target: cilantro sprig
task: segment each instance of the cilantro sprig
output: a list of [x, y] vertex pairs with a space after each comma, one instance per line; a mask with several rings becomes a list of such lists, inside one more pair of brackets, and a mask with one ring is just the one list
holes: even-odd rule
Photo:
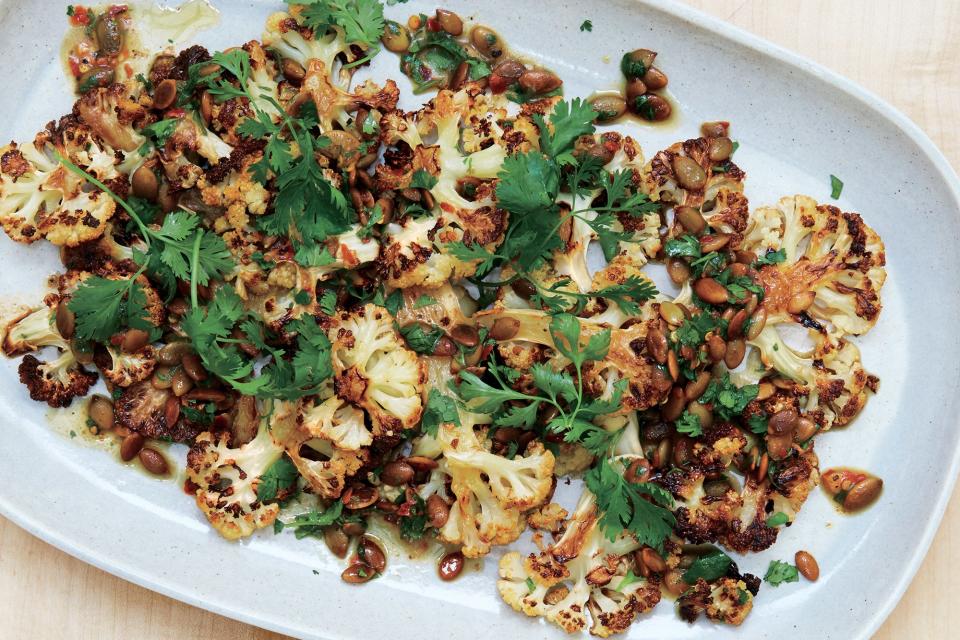
[[147, 252], [134, 251], [134, 257], [141, 268], [127, 279], [111, 280], [95, 277], [86, 279], [73, 295], [69, 306], [77, 315], [77, 334], [79, 338], [103, 341], [127, 326], [156, 333], [156, 328], [144, 319], [150, 316], [146, 309], [146, 296], [142, 287], [136, 283], [137, 278], [147, 270], [160, 271], [174, 278], [191, 282], [193, 301], [196, 305], [197, 285], [206, 285], [211, 279], [220, 277], [233, 268], [233, 262], [224, 241], [214, 233], [199, 226], [199, 217], [184, 211], [173, 212], [167, 216], [159, 229], [149, 226], [133, 206], [92, 175], [57, 153], [56, 158], [66, 168], [110, 196], [133, 220], [140, 232], [147, 247]]
[[[520, 279], [529, 281], [537, 290], [533, 301], [553, 313], [564, 311], [579, 313], [592, 298], [599, 297], [611, 300], [627, 314], [636, 315], [639, 305], [657, 295], [656, 287], [641, 278], [633, 277], [622, 283], [586, 293], [580, 292], [566, 279], [544, 286], [531, 274], [564, 245], [558, 232], [573, 219], [586, 224], [596, 235], [607, 259], [612, 259], [619, 249], [619, 243], [633, 241], [632, 234], [617, 229], [617, 215], [641, 216], [659, 209], [659, 204], [650, 202], [646, 195], [632, 188], [632, 171], [624, 170], [608, 174], [596, 158], [575, 156], [572, 149], [578, 137], [595, 132], [594, 121], [597, 113], [589, 103], [575, 99], [557, 103], [548, 121], [540, 114], [533, 115], [540, 131], [539, 149], [507, 156], [498, 177], [496, 194], [499, 206], [511, 213], [511, 223], [497, 252], [459, 242], [450, 244], [451, 254], [462, 260], [479, 261], [477, 285], [486, 288], [501, 287]], [[515, 272], [509, 280], [494, 282], [481, 279], [496, 267], [507, 265]], [[603, 191], [603, 205], [577, 207], [577, 200], [598, 187]], [[573, 196], [570, 208], [561, 208], [558, 199], [563, 188]]]

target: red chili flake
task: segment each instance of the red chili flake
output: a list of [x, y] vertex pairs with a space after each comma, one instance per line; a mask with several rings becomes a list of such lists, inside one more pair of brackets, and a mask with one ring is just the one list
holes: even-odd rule
[[128, 5], [112, 5], [108, 10], [107, 14], [112, 17], [128, 11]]
[[127, 78], [132, 78], [134, 74], [134, 70], [131, 64], [129, 63], [125, 63], [124, 66], [124, 71], [126, 74]]
[[165, 118], [170, 119], [181, 118], [185, 117], [186, 113], [183, 108], [176, 108], [168, 110], [165, 114]]
[[80, 64], [79, 60], [75, 57], [71, 56], [68, 61], [69, 66], [72, 74], [77, 79], [82, 73], [80, 68]]
[[91, 22], [91, 16], [88, 8], [81, 6], [74, 6], [72, 15], [69, 21], [71, 25], [76, 27], [83, 26], [88, 26]]
[[438, 20], [434, 17], [430, 17], [427, 21], [427, 28], [429, 31], [438, 32], [442, 30], [442, 28]]
[[440, 202], [440, 208], [444, 211], [448, 213], [453, 213], [457, 210], [452, 204], [445, 202]]

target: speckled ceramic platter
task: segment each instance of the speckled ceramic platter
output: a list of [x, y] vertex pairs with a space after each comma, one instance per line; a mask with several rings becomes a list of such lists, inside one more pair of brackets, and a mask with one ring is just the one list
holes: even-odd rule
[[[960, 338], [954, 326], [960, 315], [960, 185], [942, 155], [913, 123], [874, 96], [826, 70], [717, 21], [674, 4], [617, 0], [591, 2], [485, 0], [441, 3], [498, 29], [515, 50], [545, 64], [564, 76], [568, 98], [615, 85], [619, 74], [616, 62], [624, 51], [641, 46], [657, 50], [681, 114], [670, 128], [627, 125], [649, 155], [676, 140], [694, 137], [702, 120], [729, 119], [740, 146], [736, 162], [748, 172], [747, 193], [754, 207], [799, 192], [827, 201], [832, 173], [846, 182], [840, 207], [861, 213], [886, 241], [889, 278], [883, 291], [884, 310], [876, 329], [859, 342], [866, 367], [881, 378], [880, 392], [853, 425], [817, 440], [822, 466], [856, 465], [882, 476], [887, 486], [878, 504], [857, 517], [840, 516], [821, 492], [812, 496], [799, 519], [769, 552], [737, 560], [742, 570], [762, 574], [771, 559], [789, 559], [798, 548], [808, 549], [820, 560], [821, 580], [764, 588], [748, 621], [739, 629], [681, 622], [666, 603], [631, 628], [630, 638], [828, 638], [846, 640], [870, 637], [894, 606], [924, 557], [952, 489], [958, 465]], [[240, 544], [222, 541], [175, 482], [155, 480], [117, 462], [114, 452], [68, 434], [77, 416], [51, 417], [45, 407], [29, 400], [16, 379], [16, 361], [0, 360], [0, 487], [0, 512], [34, 534], [76, 556], [124, 578], [173, 597], [263, 627], [308, 638], [553, 638], [563, 634], [502, 604], [495, 590], [496, 556], [450, 585], [438, 581], [432, 563], [393, 559], [383, 578], [357, 589], [339, 581], [341, 565], [319, 544], [265, 531]], [[72, 103], [58, 58], [65, 0], [0, 0], [0, 78], [0, 138], [28, 139], [46, 121], [69, 111]], [[0, 237], [0, 312], [35, 300], [58, 261], [51, 247], [17, 245]], [[220, 0], [220, 25], [191, 37], [214, 50], [258, 37], [268, 12], [282, 8], [280, 1]], [[387, 8], [393, 17], [432, 12], [438, 2], [412, 1]], [[384, 54], [369, 73], [399, 78], [396, 58]], [[585, 17], [593, 21], [592, 33], [578, 31]], [[175, 448], [170, 455], [182, 460], [185, 451]]]

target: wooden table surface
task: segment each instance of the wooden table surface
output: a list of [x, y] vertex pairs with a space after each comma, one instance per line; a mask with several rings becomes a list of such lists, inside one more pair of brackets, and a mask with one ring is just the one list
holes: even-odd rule
[[[960, 111], [960, 4], [954, 0], [686, 0], [689, 4], [819, 62], [867, 87], [906, 113], [926, 131], [955, 167], [960, 170], [960, 133], [956, 124]], [[136, 639], [140, 640], [229, 638], [236, 640], [282, 638], [273, 634], [188, 606], [121, 580], [77, 560], [36, 539], [0, 517], [0, 636], [14, 638]], [[955, 494], [931, 550], [912, 585], [876, 638], [890, 640], [908, 637], [918, 640], [951, 637], [960, 624], [960, 609], [953, 600], [960, 583], [960, 494]]]

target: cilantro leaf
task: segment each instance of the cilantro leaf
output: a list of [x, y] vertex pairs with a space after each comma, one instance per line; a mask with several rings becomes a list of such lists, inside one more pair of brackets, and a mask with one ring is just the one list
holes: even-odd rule
[[438, 435], [439, 424], [452, 423], [457, 426], [461, 425], [457, 403], [451, 398], [442, 394], [438, 389], [432, 388], [428, 394], [428, 398], [421, 421], [421, 431], [434, 437]]
[[731, 558], [723, 552], [717, 550], [711, 553], [698, 557], [684, 573], [682, 579], [685, 583], [693, 585], [697, 580], [701, 578], [709, 582], [713, 581], [725, 575], [733, 562]]
[[336, 307], [337, 297], [336, 292], [331, 289], [327, 289], [323, 291], [318, 302], [321, 310], [321, 311], [330, 317], [336, 313]]
[[576, 402], [577, 395], [577, 389], [572, 377], [565, 371], [557, 371], [545, 364], [538, 363], [529, 368], [535, 386], [544, 392], [555, 402], [560, 397], [568, 403]]
[[766, 265], [773, 265], [783, 263], [786, 259], [786, 254], [784, 249], [780, 249], [776, 251], [770, 250], [753, 262], [754, 269]]
[[326, 0], [333, 18], [340, 26], [344, 28], [347, 44], [361, 44], [372, 47], [377, 46], [384, 31], [385, 26], [383, 5], [377, 0]]
[[664, 488], [651, 483], [632, 483], [625, 479], [622, 473], [607, 458], [601, 458], [598, 464], [588, 471], [585, 477], [586, 486], [595, 496], [600, 517], [599, 522], [604, 533], [610, 540], [614, 540], [625, 530], [634, 534], [640, 543], [662, 551], [664, 541], [671, 533], [676, 520], [673, 514], [667, 507], [673, 507], [673, 498]]
[[592, 21], [586, 18], [581, 24], [579, 28], [580, 32], [592, 32], [593, 26]]
[[782, 512], [778, 512], [773, 514], [766, 519], [765, 523], [767, 527], [775, 528], [787, 524], [789, 521], [789, 516]]
[[257, 498], [263, 502], [275, 500], [280, 493], [296, 484], [299, 474], [297, 468], [289, 458], [283, 456], [271, 465], [260, 478], [256, 488]]
[[573, 146], [574, 141], [582, 135], [593, 133], [595, 129], [594, 122], [598, 114], [590, 103], [579, 98], [575, 98], [571, 101], [561, 101], [556, 104], [550, 116], [552, 131], [548, 130], [542, 117], [538, 114], [534, 116], [541, 130], [541, 148], [545, 154], [554, 159], [571, 150]]
[[420, 309], [429, 306], [436, 305], [437, 303], [436, 299], [431, 296], [425, 294], [421, 294], [413, 304], [413, 309]]
[[766, 414], [761, 413], [749, 416], [747, 423], [751, 431], [756, 434], [766, 434], [767, 431], [768, 421]]
[[831, 198], [836, 200], [840, 198], [844, 185], [844, 183], [837, 177], [831, 174], [830, 176], [831, 188]]
[[703, 435], [703, 431], [701, 421], [698, 415], [690, 413], [687, 409], [682, 414], [675, 424], [677, 432], [686, 434], [694, 438]]
[[156, 329], [149, 321], [150, 314], [147, 308], [147, 298], [142, 286], [136, 282], [136, 276], [127, 279], [113, 280], [92, 276], [83, 281], [72, 296], [67, 307], [76, 314], [76, 324], [75, 333], [80, 339], [104, 342], [124, 328], [129, 327], [155, 333]]
[[419, 188], [429, 190], [433, 189], [438, 182], [438, 179], [428, 172], [423, 169], [417, 169], [413, 175], [410, 184], [410, 188]]
[[742, 414], [748, 403], [757, 397], [759, 385], [755, 384], [738, 387], [731, 382], [729, 372], [725, 372], [721, 379], [715, 378], [711, 380], [706, 390], [699, 401], [703, 404], [713, 404], [713, 412], [722, 420], [730, 420], [734, 417]]
[[445, 335], [443, 330], [435, 326], [425, 329], [420, 323], [412, 323], [400, 328], [400, 332], [404, 337], [409, 347], [417, 353], [431, 355], [434, 351], [439, 340]]
[[795, 566], [785, 562], [772, 560], [763, 579], [772, 586], [777, 587], [781, 584], [787, 582], [799, 582], [799, 574], [798, 570]]
[[463, 401], [468, 402], [477, 399], [483, 399], [482, 403], [470, 403], [470, 410], [480, 413], [491, 413], [500, 409], [504, 403], [514, 400], [526, 401], [531, 400], [539, 401], [539, 399], [513, 390], [502, 385], [503, 381], [498, 378], [502, 388], [494, 387], [482, 380], [472, 372], [464, 370], [459, 373], [461, 383], [457, 389], [458, 394]]
[[339, 499], [323, 511], [316, 510], [295, 516], [292, 520], [282, 520], [278, 518], [274, 524], [274, 532], [278, 533], [287, 528], [293, 529], [297, 540], [309, 536], [322, 536], [324, 528], [340, 523], [344, 520], [343, 515], [343, 503]]

